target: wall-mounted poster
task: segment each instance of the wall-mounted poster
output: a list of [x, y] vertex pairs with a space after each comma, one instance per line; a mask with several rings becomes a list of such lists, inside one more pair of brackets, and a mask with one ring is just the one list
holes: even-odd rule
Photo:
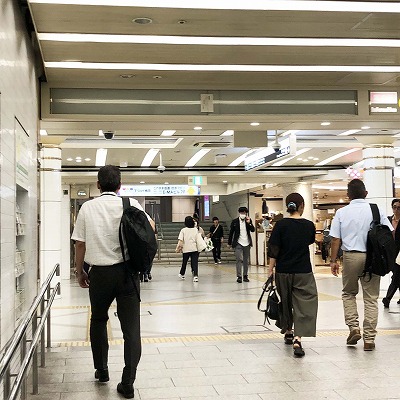
[[17, 118], [15, 118], [15, 127], [16, 149], [16, 183], [22, 187], [28, 190], [28, 177], [29, 165], [31, 156], [29, 148], [29, 136]]

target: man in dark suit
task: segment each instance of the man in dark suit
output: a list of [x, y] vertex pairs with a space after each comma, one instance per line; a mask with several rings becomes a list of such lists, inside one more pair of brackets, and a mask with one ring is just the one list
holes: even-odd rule
[[[400, 226], [399, 222], [400, 218], [400, 199], [393, 199], [391, 204], [393, 211], [393, 215], [388, 217], [389, 220], [392, 224], [394, 231], [393, 230], [396, 246], [397, 255], [400, 250]], [[382, 300], [385, 308], [389, 308], [390, 301], [395, 294], [398, 288], [400, 291], [400, 266], [396, 262], [392, 277], [386, 296]], [[400, 300], [398, 300], [397, 304], [400, 304]]]
[[[238, 283], [249, 282], [248, 275], [248, 267], [250, 252], [250, 248], [252, 245], [252, 239], [250, 233], [255, 231], [255, 228], [248, 214], [248, 209], [242, 206], [238, 208], [239, 216], [231, 222], [228, 245], [235, 249], [236, 262], [237, 280]], [[242, 278], [242, 269], [243, 271], [243, 281]]]

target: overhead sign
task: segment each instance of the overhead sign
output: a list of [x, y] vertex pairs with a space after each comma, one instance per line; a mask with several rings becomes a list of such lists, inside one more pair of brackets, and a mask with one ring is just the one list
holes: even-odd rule
[[182, 185], [121, 185], [119, 195], [124, 196], [176, 196], [174, 195], [183, 196], [193, 196], [200, 195], [200, 187], [196, 186]]
[[370, 91], [369, 94], [370, 114], [381, 113], [397, 113], [399, 105], [398, 94], [397, 92], [378, 92]]
[[245, 158], [245, 171], [255, 170], [259, 169], [268, 164], [279, 159], [283, 159], [286, 157], [291, 156], [296, 154], [296, 136], [293, 134], [279, 142], [280, 144], [280, 149], [277, 151], [270, 147], [264, 148], [249, 156]]
[[196, 186], [207, 185], [207, 177], [205, 176], [189, 176], [188, 179], [188, 185], [194, 185]]

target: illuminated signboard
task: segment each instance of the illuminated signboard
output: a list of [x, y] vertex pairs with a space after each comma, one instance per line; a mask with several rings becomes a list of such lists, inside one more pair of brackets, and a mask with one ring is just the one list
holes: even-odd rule
[[248, 158], [247, 156], [244, 163], [245, 165], [245, 171], [256, 170], [278, 159], [282, 159], [285, 157], [293, 155], [296, 153], [296, 135], [291, 135], [280, 142], [280, 150], [276, 151], [270, 147], [264, 148], [252, 154]]
[[200, 195], [200, 187], [196, 186], [182, 185], [121, 185], [119, 195], [124, 196], [176, 196], [174, 195], [183, 196], [193, 196]]
[[369, 96], [370, 114], [381, 113], [397, 113], [399, 104], [398, 96], [398, 92], [378, 92], [370, 91]]

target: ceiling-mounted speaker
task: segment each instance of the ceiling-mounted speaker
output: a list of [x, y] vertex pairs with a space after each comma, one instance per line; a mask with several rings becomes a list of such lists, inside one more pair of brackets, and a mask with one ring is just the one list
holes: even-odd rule
[[245, 147], [249, 148], [268, 147], [267, 131], [236, 131], [235, 129], [234, 136], [234, 147], [238, 147], [242, 148]]

